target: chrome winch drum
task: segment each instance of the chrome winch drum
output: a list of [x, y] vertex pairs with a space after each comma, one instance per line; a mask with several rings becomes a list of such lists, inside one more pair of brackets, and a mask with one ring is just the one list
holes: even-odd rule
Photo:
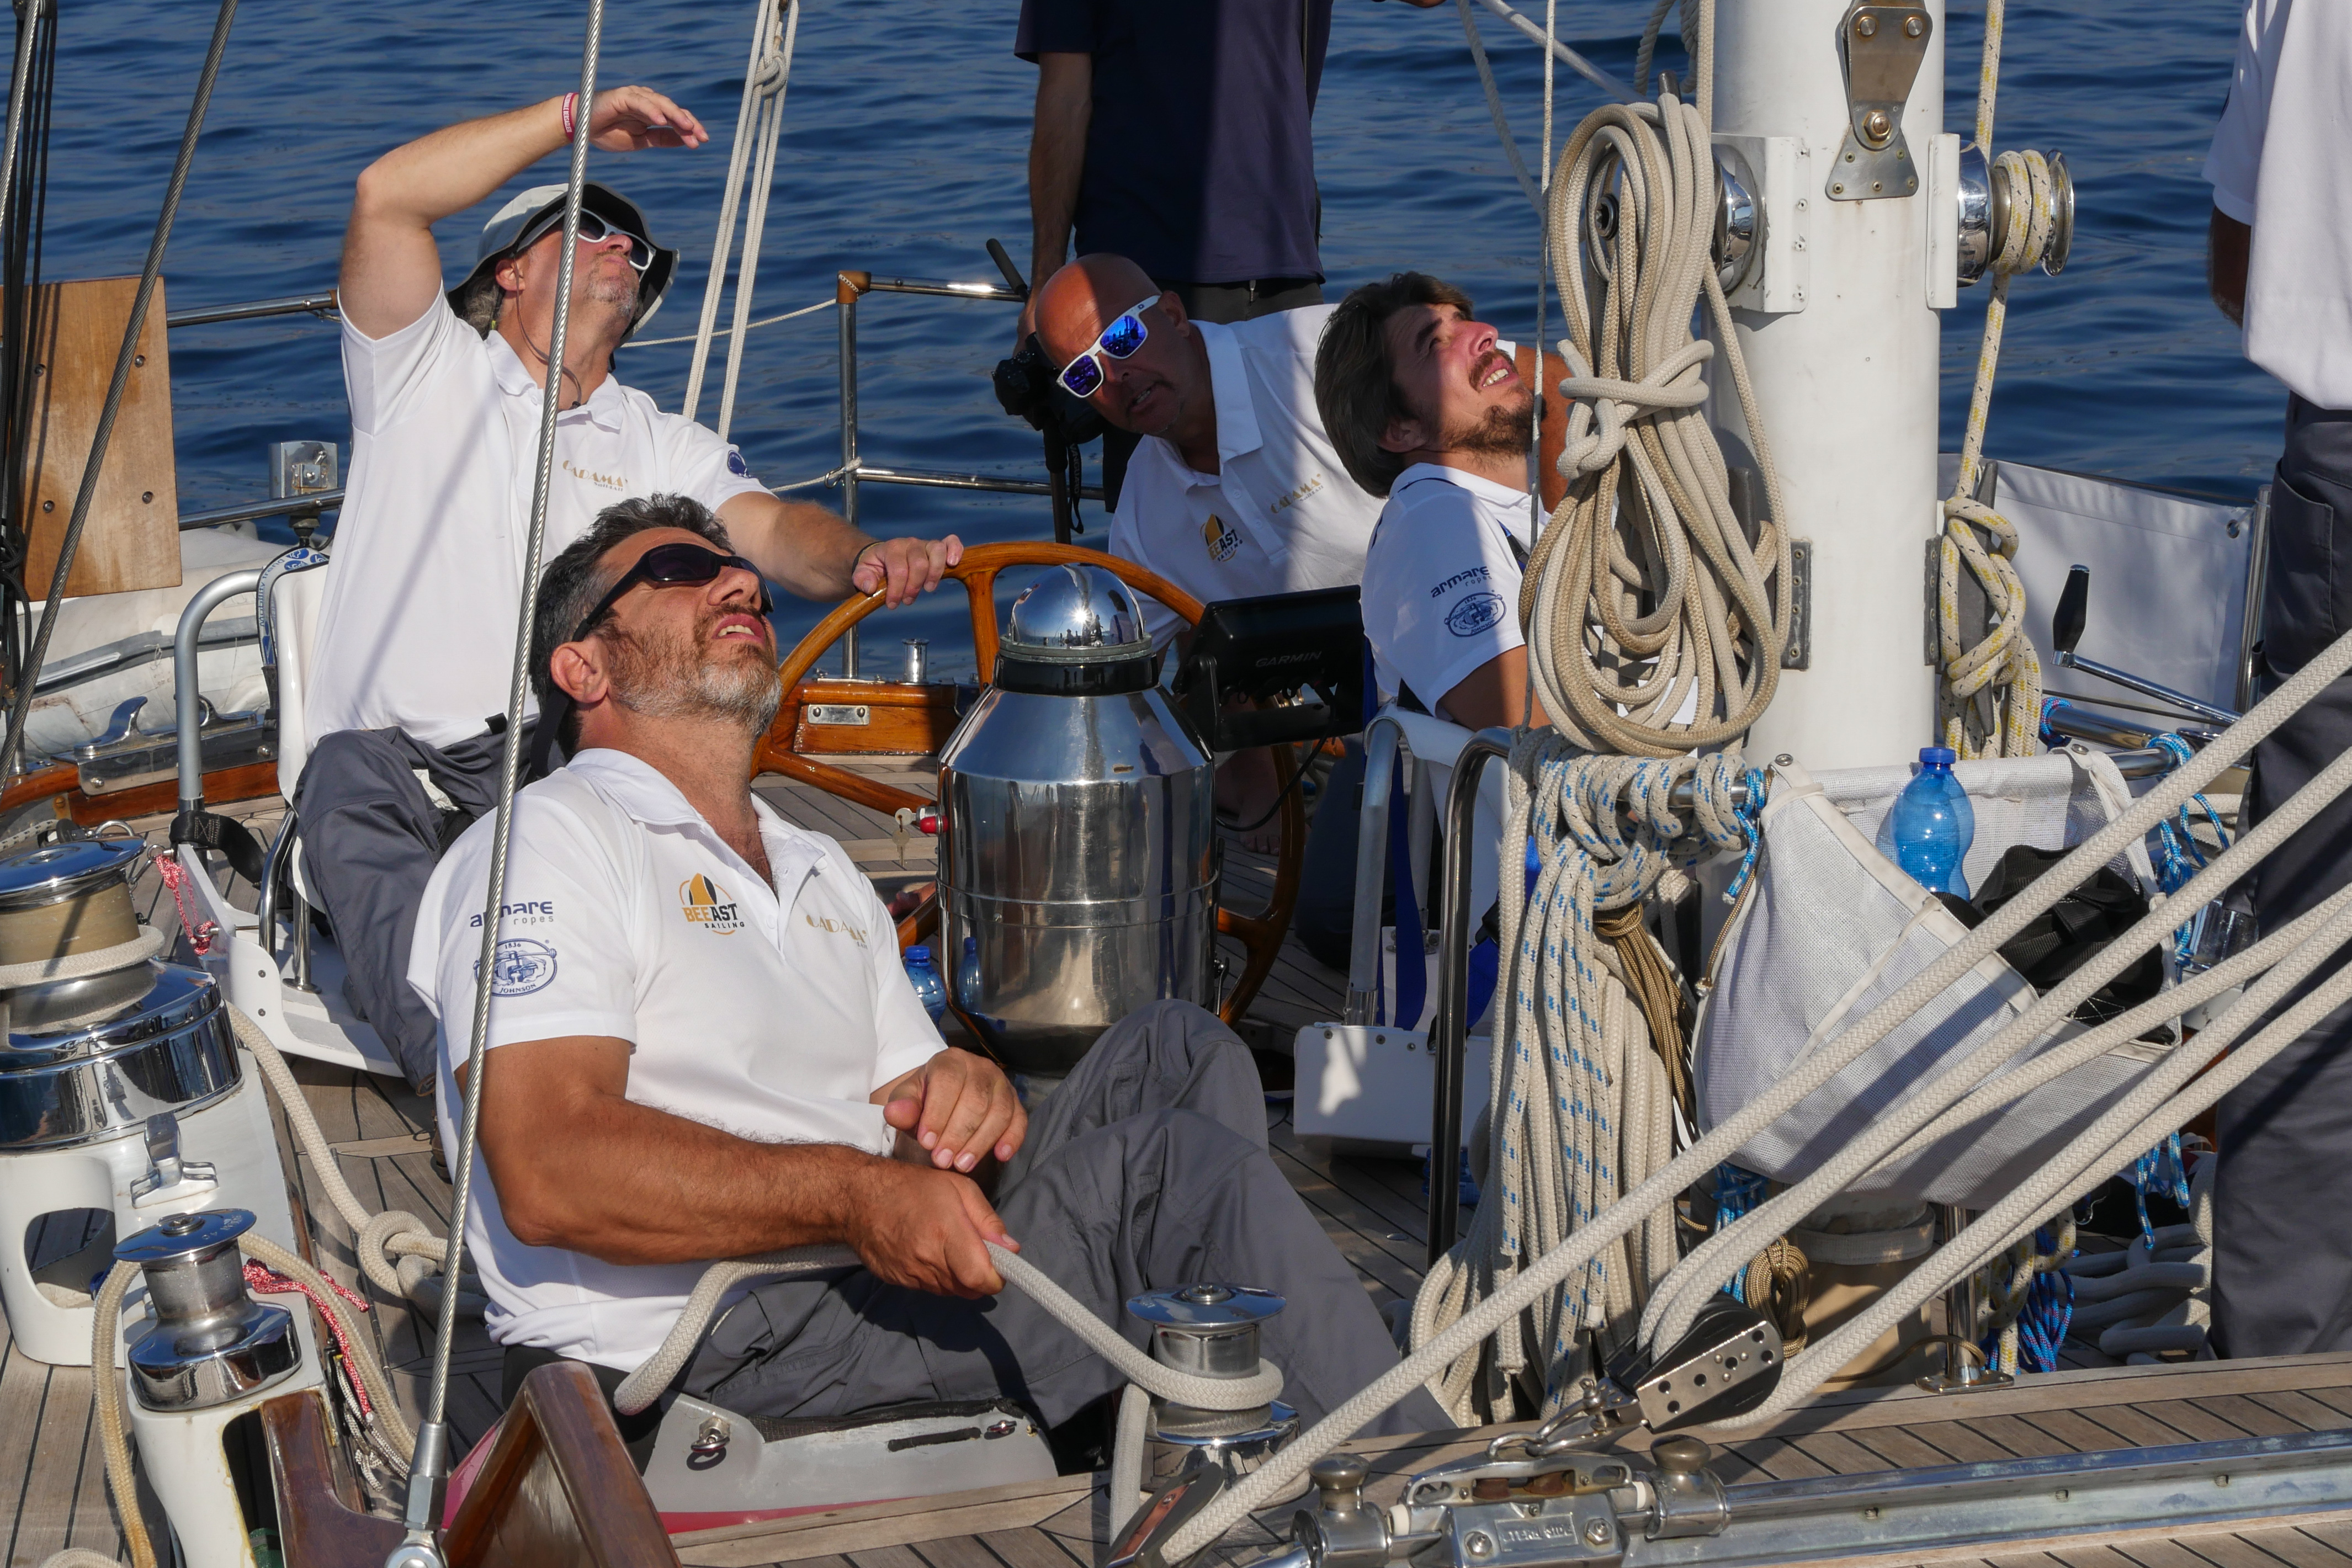
[[205, 973], [145, 957], [128, 888], [145, 847], [136, 841], [80, 840], [44, 846], [0, 858], [0, 965], [26, 966], [117, 950], [126, 955], [120, 964], [0, 990], [5, 1040], [0, 1044], [0, 1150], [60, 1148], [141, 1133], [152, 1115], [194, 1110], [233, 1091], [240, 1079], [232, 1030], [215, 980]]
[[131, 1386], [142, 1406], [152, 1410], [196, 1410], [236, 1401], [287, 1377], [299, 1365], [302, 1352], [290, 1312], [254, 1300], [247, 1291], [237, 1239], [253, 1227], [256, 1216], [245, 1209], [169, 1215], [156, 1226], [126, 1239], [115, 1249], [116, 1260], [142, 1267], [153, 1322], [126, 1351]]
[[1144, 1003], [1171, 998], [1209, 1004], [1215, 909], [1213, 763], [1196, 734], [1155, 683], [1155, 661], [1135, 592], [1106, 570], [1073, 564], [1053, 567], [1013, 604], [992, 683], [941, 752], [940, 885], [946, 963], [955, 1001], [1008, 1066], [1045, 1076], [1067, 1072], [1103, 1030]]
[[[1161, 1364], [1207, 1378], [1246, 1378], [1256, 1372], [1261, 1361], [1261, 1326], [1283, 1312], [1286, 1298], [1265, 1290], [1213, 1282], [1200, 1282], [1137, 1295], [1127, 1302], [1128, 1312], [1152, 1326], [1151, 1355]], [[1297, 1436], [1300, 1423], [1296, 1409], [1279, 1401], [1241, 1411], [1199, 1409], [1155, 1398], [1151, 1405], [1145, 1479], [1148, 1487], [1201, 1463], [1216, 1465], [1236, 1477], [1252, 1471]]]

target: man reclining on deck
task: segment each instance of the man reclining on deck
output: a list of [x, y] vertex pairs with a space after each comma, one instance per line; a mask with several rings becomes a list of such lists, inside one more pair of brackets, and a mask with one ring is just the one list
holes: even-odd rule
[[[1532, 444], [1534, 397], [1492, 326], [1474, 319], [1472, 301], [1459, 288], [1426, 275], [1408, 272], [1355, 289], [1336, 308], [1318, 344], [1316, 397], [1333, 444], [1358, 486], [1387, 499], [1367, 552], [1361, 609], [1384, 698], [1406, 695], [1423, 710], [1468, 728], [1517, 726], [1528, 710], [1527, 658], [1517, 610], [1529, 532], [1528, 458]], [[1549, 723], [1538, 704], [1530, 722]]]
[[[751, 756], [781, 696], [761, 583], [705, 508], [681, 497], [615, 504], [550, 564], [538, 591], [535, 662], [542, 713], [557, 714], [572, 763], [519, 793], [497, 961], [470, 1245], [487, 1290], [509, 1397], [530, 1368], [560, 1355], [591, 1363], [610, 1389], [658, 1347], [708, 1260], [814, 1243], [847, 1242], [863, 1269], [750, 1288], [717, 1322], [683, 1386], [747, 1415], [826, 1417], [908, 1401], [1014, 1396], [1056, 1427], [1117, 1385], [1115, 1373], [1032, 1300], [1003, 1286], [982, 1241], [1011, 1245], [1140, 1345], [1145, 1336], [1121, 1308], [1134, 1292], [1206, 1278], [1269, 1287], [1291, 1299], [1265, 1341], [1292, 1403], [1311, 1421], [1395, 1364], [1395, 1349], [1362, 1287], [1266, 1155], [1262, 1087], [1234, 1035], [1191, 1004], [1158, 1002], [1108, 1030], [1030, 1124], [1003, 1073], [979, 1057], [946, 1048], [905, 979], [887, 914], [840, 845], [785, 822], [750, 791]], [[450, 1148], [471, 1021], [493, 826], [486, 817], [457, 841], [426, 887], [409, 977], [440, 1022], [439, 1115]], [[1424, 1393], [1391, 1411], [1383, 1430], [1426, 1430], [1448, 1424]], [[623, 1430], [649, 1445], [658, 1406]]]
[[[537, 186], [504, 204], [483, 228], [472, 269], [446, 294], [433, 225], [478, 203], [571, 141], [575, 94], [439, 130], [385, 154], [359, 176], [336, 296], [354, 440], [349, 485], [326, 580], [306, 713], [315, 745], [298, 789], [304, 873], [351, 968], [346, 995], [420, 1092], [434, 1078], [434, 1023], [403, 983], [418, 896], [453, 829], [484, 811], [496, 792], [562, 246], [563, 186]], [[803, 598], [882, 592], [894, 606], [934, 587], [961, 553], [957, 538], [874, 540], [822, 507], [770, 494], [732, 445], [615, 379], [614, 352], [655, 310], [677, 269], [678, 252], [655, 245], [644, 214], [618, 193], [593, 182], [584, 190], [546, 519], [548, 557], [583, 534], [600, 507], [626, 497], [684, 492], [723, 516], [762, 575]], [[694, 116], [661, 94], [633, 85], [597, 93], [587, 110], [591, 141], [603, 152], [694, 148], [709, 139]]]

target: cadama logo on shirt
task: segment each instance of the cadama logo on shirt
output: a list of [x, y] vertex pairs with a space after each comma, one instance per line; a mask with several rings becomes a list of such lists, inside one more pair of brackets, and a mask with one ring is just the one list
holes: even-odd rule
[[1213, 513], [1202, 527], [1202, 538], [1210, 559], [1218, 565], [1231, 560], [1238, 549], [1241, 540], [1239, 530]]
[[679, 893], [682, 914], [688, 924], [722, 935], [736, 933], [743, 925], [738, 905], [707, 875], [698, 873], [680, 884]]

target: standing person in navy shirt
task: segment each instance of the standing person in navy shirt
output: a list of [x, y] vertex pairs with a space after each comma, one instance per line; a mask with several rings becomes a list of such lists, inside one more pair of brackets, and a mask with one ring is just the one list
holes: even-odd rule
[[[1310, 122], [1330, 29], [1333, 0], [1023, 0], [1014, 52], [1040, 68], [1029, 168], [1033, 235], [1030, 282], [1036, 288], [1067, 260], [1074, 228], [1077, 253], [1112, 252], [1133, 259], [1196, 320], [1227, 324], [1321, 301], [1318, 205]], [[1118, 432], [1106, 437], [1106, 486], [1113, 496], [1135, 437]], [[1034, 328], [1024, 309], [1016, 341]]]

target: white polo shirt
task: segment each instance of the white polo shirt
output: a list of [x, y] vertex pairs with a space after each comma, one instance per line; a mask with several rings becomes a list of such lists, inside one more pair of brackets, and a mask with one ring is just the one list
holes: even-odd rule
[[2245, 355], [2309, 402], [2326, 409], [2352, 409], [2352, 5], [2334, 0], [2249, 0], [2240, 31], [2230, 95], [2203, 170], [2217, 209], [2253, 229], [2243, 322]]
[[1394, 482], [1363, 565], [1362, 613], [1383, 701], [1393, 698], [1402, 681], [1431, 713], [1465, 677], [1496, 657], [1524, 645], [1517, 619], [1522, 570], [1513, 544], [1527, 548], [1529, 524], [1528, 493], [1455, 468], [1423, 462], [1406, 468]]
[[[500, 335], [479, 337], [440, 298], [410, 326], [372, 340], [345, 317], [341, 337], [353, 437], [347, 497], [333, 539], [305, 716], [313, 737], [352, 728], [397, 727], [438, 747], [484, 733], [488, 716], [504, 712], [514, 651], [542, 404], [542, 390]], [[737, 450], [693, 422], [659, 412], [649, 397], [608, 377], [582, 406], [561, 414], [543, 552], [548, 559], [583, 534], [602, 507], [627, 497], [683, 493], [712, 508], [739, 495], [764, 490]]]
[[[630, 754], [593, 748], [517, 796], [488, 1045], [570, 1036], [608, 1036], [631, 1042], [627, 1098], [761, 1143], [834, 1143], [887, 1155], [895, 1136], [868, 1096], [945, 1048], [905, 976], [887, 910], [837, 842], [792, 826], [754, 800], [774, 883], [762, 882], [660, 773]], [[702, 1265], [622, 1266], [562, 1249], [524, 1247], [506, 1228], [487, 1167], [477, 1156], [467, 1243], [488, 1294], [491, 1338], [630, 1370], [656, 1350], [702, 1271]], [[420, 909], [408, 978], [441, 1020], [438, 1113], [445, 1147], [455, 1150], [456, 1071], [470, 1035], [494, 818], [485, 816], [459, 839], [434, 873]]]
[[[1110, 528], [1110, 552], [1155, 572], [1204, 602], [1358, 583], [1381, 503], [1350, 481], [1323, 430], [1313, 391], [1315, 354], [1324, 323], [1337, 306], [1313, 306], [1230, 325], [1195, 321], [1208, 353], [1221, 472], [1210, 476], [1191, 468], [1170, 441], [1143, 438], [1130, 460]], [[1183, 623], [1154, 601], [1144, 600], [1146, 622], [1156, 647], [1165, 647]]]

